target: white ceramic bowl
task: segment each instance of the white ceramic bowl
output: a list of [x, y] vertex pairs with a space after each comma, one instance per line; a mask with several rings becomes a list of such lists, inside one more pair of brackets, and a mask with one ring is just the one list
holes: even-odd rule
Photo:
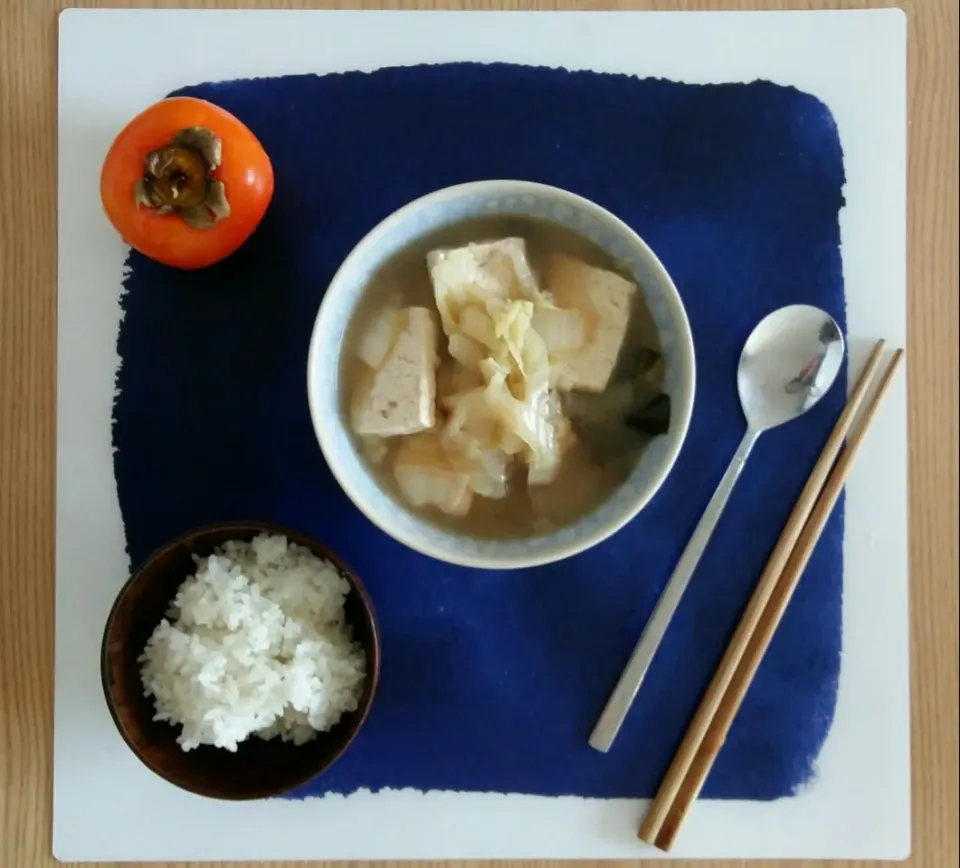
[[[337, 481], [356, 506], [378, 527], [410, 548], [449, 563], [492, 569], [520, 568], [561, 560], [598, 544], [629, 522], [653, 497], [671, 470], [688, 430], [695, 390], [695, 360], [692, 338], [685, 310], [673, 281], [652, 251], [626, 224], [600, 206], [564, 190], [530, 182], [502, 180], [474, 182], [439, 190], [414, 201], [388, 216], [359, 242], [334, 276], [318, 311], [308, 356], [307, 387], [311, 417], [322, 452]], [[480, 540], [441, 529], [404, 508], [375, 482], [357, 449], [344, 418], [339, 387], [340, 354], [345, 330], [366, 286], [376, 270], [395, 253], [426, 234], [466, 219], [497, 214], [533, 216], [548, 219], [592, 240], [618, 260], [629, 264], [658, 327], [665, 364], [664, 389], [671, 397], [670, 431], [650, 443], [630, 477], [603, 505], [576, 523], [548, 535], [518, 540]]]

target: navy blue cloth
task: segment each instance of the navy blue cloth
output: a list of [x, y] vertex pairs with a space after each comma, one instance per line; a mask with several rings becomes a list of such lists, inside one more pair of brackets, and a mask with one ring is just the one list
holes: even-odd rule
[[[116, 478], [130, 557], [136, 563], [172, 535], [206, 522], [251, 517], [282, 521], [318, 535], [342, 553], [369, 585], [384, 633], [382, 685], [367, 725], [345, 758], [296, 796], [382, 787], [641, 798], [653, 794], [844, 399], [845, 377], [805, 418], [763, 435], [616, 744], [607, 756], [589, 749], [586, 739], [677, 558], [745, 429], [734, 384], [737, 356], [754, 323], [781, 304], [819, 304], [845, 325], [838, 220], [845, 174], [837, 131], [827, 107], [806, 93], [764, 82], [703, 86], [611, 75], [502, 65], [458, 64], [197, 85], [178, 92], [208, 98], [240, 117], [262, 141], [276, 166], [276, 195], [261, 228], [233, 258], [199, 273], [181, 273], [131, 253], [123, 307], [114, 431]], [[687, 307], [697, 350], [697, 399], [688, 438], [670, 478], [642, 514], [607, 543], [564, 563], [518, 573], [478, 571], [447, 566], [406, 550], [371, 525], [338, 489], [315, 442], [305, 396], [306, 353], [317, 305], [337, 265], [370, 227], [406, 201], [442, 186], [483, 178], [524, 178], [568, 188], [613, 210], [645, 238], [672, 274]], [[831, 520], [705, 787], [706, 797], [768, 800], [789, 795], [809, 780], [834, 714], [841, 647], [842, 507]]]

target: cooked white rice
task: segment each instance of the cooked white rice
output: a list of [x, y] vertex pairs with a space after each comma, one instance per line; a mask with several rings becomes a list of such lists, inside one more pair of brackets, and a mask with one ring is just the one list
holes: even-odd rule
[[260, 535], [251, 542], [229, 542], [206, 559], [196, 558], [197, 572], [181, 585], [169, 613], [153, 632], [140, 659], [145, 695], [155, 698], [156, 719], [183, 727], [177, 741], [185, 752], [203, 744], [233, 750], [252, 734], [267, 740], [277, 737], [302, 744], [335, 725], [344, 713], [357, 709], [365, 677], [365, 655], [344, 620], [344, 602], [351, 586], [334, 566], [281, 536]]

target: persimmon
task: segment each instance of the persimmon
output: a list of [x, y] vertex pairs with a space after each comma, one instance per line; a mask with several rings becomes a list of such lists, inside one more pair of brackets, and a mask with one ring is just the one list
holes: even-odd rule
[[103, 163], [100, 182], [101, 200], [108, 219], [129, 245], [148, 257], [168, 265], [184, 269], [199, 269], [223, 259], [238, 249], [258, 227], [270, 203], [274, 188], [274, 174], [268, 155], [252, 131], [229, 112], [205, 100], [189, 97], [171, 97], [156, 103], [131, 120], [116, 137]]

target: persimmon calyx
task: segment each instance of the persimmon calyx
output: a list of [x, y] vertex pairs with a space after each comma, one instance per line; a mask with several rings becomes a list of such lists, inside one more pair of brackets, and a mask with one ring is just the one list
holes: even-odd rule
[[191, 227], [202, 229], [212, 228], [218, 220], [229, 217], [230, 211], [223, 182], [211, 178], [213, 171], [221, 164], [222, 146], [219, 137], [202, 127], [191, 127], [180, 131], [172, 139], [170, 144], [149, 153], [145, 159], [144, 174], [135, 186], [135, 201], [137, 205], [151, 208], [162, 214], [175, 213]]

